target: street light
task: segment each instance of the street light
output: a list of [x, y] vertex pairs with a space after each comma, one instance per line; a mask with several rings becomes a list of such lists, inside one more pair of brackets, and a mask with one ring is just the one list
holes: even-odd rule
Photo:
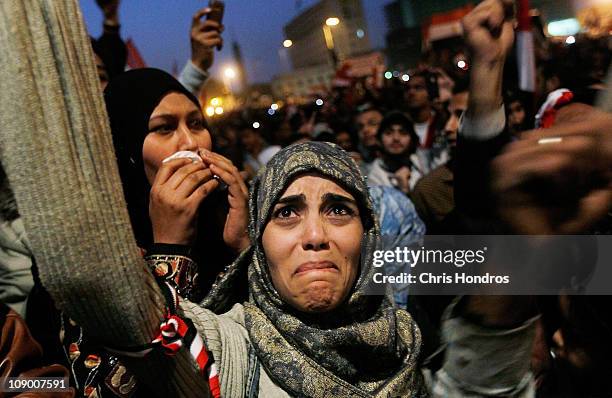
[[327, 26], [334, 26], [338, 25], [340, 21], [338, 18], [334, 17], [329, 17], [331, 18], [327, 18], [325, 23], [326, 23]]
[[237, 74], [236, 70], [231, 66], [226, 66], [223, 70], [223, 74], [224, 78], [223, 81], [226, 89], [226, 93], [231, 94], [232, 92], [232, 80], [236, 78]]
[[279, 47], [278, 50], [278, 54], [280, 62], [281, 68], [281, 72], [286, 73], [284, 72], [288, 72], [291, 69], [288, 57], [289, 55], [289, 49], [293, 44], [292, 40], [288, 39], [287, 39], [283, 41], [283, 47]]
[[334, 44], [332, 32], [330, 27], [337, 26], [340, 22], [339, 18], [335, 17], [326, 18], [325, 25], [323, 25], [323, 30], [325, 41], [331, 57], [334, 68], [337, 68], [338, 58], [334, 48]]
[[232, 79], [236, 77], [236, 71], [231, 67], [226, 67], [224, 71], [224, 75], [229, 79]]

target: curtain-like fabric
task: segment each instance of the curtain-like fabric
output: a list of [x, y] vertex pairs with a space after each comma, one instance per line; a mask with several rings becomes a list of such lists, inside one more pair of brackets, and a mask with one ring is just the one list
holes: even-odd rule
[[[122, 192], [108, 123], [89, 38], [76, 0], [8, 0], [0, 3], [0, 159], [11, 186], [32, 247], [42, 282], [60, 308], [81, 325], [88, 334], [109, 346], [128, 347], [140, 346], [151, 341], [157, 332], [165, 305], [163, 297], [141, 258], [132, 233]], [[147, 358], [145, 372], [143, 360], [130, 361], [140, 381], [149, 385], [162, 396], [206, 396], [206, 379], [196, 373], [188, 353], [184, 350], [172, 360], [156, 352]]]

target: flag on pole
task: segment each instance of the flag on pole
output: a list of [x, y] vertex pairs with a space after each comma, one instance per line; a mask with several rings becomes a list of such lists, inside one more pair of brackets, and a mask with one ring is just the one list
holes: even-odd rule
[[145, 68], [146, 64], [143, 58], [131, 38], [129, 38], [126, 43], [127, 51], [127, 64], [130, 70], [131, 69]]
[[421, 27], [422, 33], [423, 43], [425, 47], [429, 46], [431, 42], [452, 37], [461, 36], [463, 32], [461, 21], [463, 17], [469, 13], [474, 7], [471, 3], [467, 4], [467, 5], [450, 10], [433, 14]]
[[529, 11], [529, 0], [518, 0], [518, 25], [516, 37], [517, 60], [517, 64], [519, 79], [519, 90], [530, 92], [535, 92], [535, 70], [536, 68], [535, 61], [534, 40], [531, 28], [531, 21]]

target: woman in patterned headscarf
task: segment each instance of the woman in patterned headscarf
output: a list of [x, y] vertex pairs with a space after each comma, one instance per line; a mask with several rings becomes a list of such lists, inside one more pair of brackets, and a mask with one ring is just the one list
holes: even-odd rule
[[181, 303], [185, 314], [192, 319], [218, 363], [220, 371], [221, 396], [232, 397], [258, 392], [260, 396], [340, 397], [401, 396], [419, 396], [425, 393], [417, 364], [421, 343], [420, 331], [408, 312], [394, 308], [389, 297], [366, 294], [373, 273], [372, 258], [380, 236], [366, 185], [358, 168], [349, 155], [334, 145], [318, 142], [309, 142], [288, 147], [279, 152], [256, 178], [251, 188], [249, 230], [252, 246], [213, 287], [211, 296], [218, 297], [231, 290], [232, 281], [244, 266], [248, 266], [250, 301], [242, 305], [236, 304], [229, 313], [218, 316], [190, 302]]

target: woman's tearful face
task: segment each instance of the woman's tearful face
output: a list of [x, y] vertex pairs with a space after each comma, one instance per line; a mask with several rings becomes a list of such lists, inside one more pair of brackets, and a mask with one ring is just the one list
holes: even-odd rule
[[273, 284], [283, 300], [298, 310], [305, 312], [323, 312], [332, 310], [344, 301], [351, 291], [359, 271], [360, 250], [363, 228], [357, 204], [353, 196], [331, 180], [315, 175], [306, 174], [292, 182], [272, 209], [270, 219], [263, 232], [262, 242]]
[[206, 122], [200, 109], [185, 95], [176, 92], [172, 92], [163, 97], [163, 98], [151, 114], [148, 127], [149, 131], [144, 141], [143, 148], [143, 157], [147, 179], [151, 185], [164, 159], [179, 151], [189, 151], [196, 152], [202, 149], [211, 150], [212, 146], [211, 136], [207, 128]]

